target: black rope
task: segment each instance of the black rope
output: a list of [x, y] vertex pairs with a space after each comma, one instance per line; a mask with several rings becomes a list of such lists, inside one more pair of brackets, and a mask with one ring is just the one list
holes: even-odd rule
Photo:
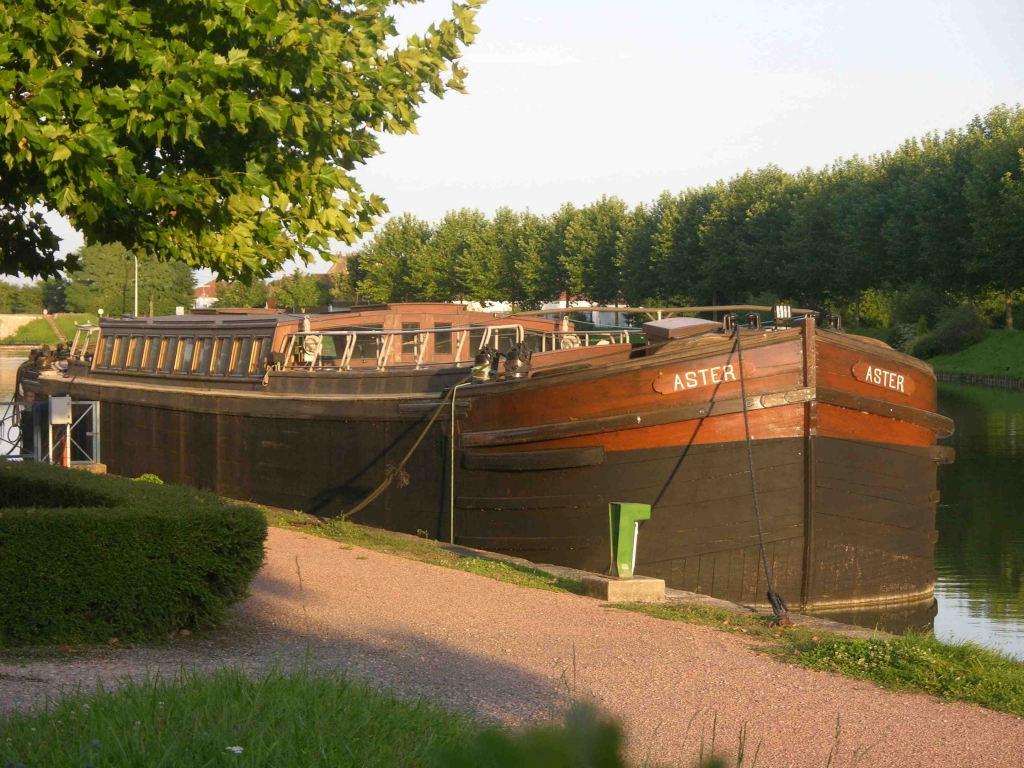
[[757, 489], [755, 480], [751, 433], [749, 425], [747, 404], [745, 390], [745, 379], [742, 362], [742, 353], [739, 327], [736, 323], [736, 316], [733, 315], [734, 328], [741, 390], [742, 410], [745, 432], [749, 471], [760, 549], [767, 585], [767, 598], [776, 617], [781, 620], [787, 616], [788, 610], [785, 602], [773, 587], [762, 527]]
[[[379, 486], [355, 506], [349, 510], [338, 515], [338, 519], [347, 520], [377, 499], [391, 484], [395, 480], [399, 480], [399, 487], [403, 487], [409, 483], [409, 477], [403, 468], [422, 442], [449, 400], [450, 395], [454, 401], [455, 384], [451, 389], [443, 393], [441, 401], [417, 439], [397, 466], [386, 465], [384, 478]], [[466, 376], [455, 385], [464, 383], [470, 380], [470, 376]]]

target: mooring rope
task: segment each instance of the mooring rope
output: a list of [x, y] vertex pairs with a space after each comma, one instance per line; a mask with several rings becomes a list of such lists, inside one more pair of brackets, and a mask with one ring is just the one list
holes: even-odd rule
[[469, 381], [470, 376], [466, 376], [455, 385], [444, 396], [422, 432], [401, 461], [397, 466], [386, 466], [384, 479], [378, 487], [353, 508], [339, 515], [338, 519], [345, 520], [359, 512], [379, 497], [390, 485], [398, 477], [402, 486], [408, 484], [408, 475], [404, 470], [405, 465], [422, 442], [445, 406], [450, 394], [452, 398], [452, 408], [454, 412], [454, 394], [458, 386]]
[[739, 379], [741, 390], [742, 411], [745, 433], [749, 472], [761, 556], [767, 583], [767, 598], [776, 617], [780, 620], [786, 619], [788, 615], [788, 609], [785, 602], [779, 594], [774, 590], [767, 555], [761, 520], [758, 493], [755, 479], [751, 432], [749, 425], [747, 403], [745, 389], [745, 377], [743, 369], [740, 330], [734, 314], [734, 330], [739, 370]]

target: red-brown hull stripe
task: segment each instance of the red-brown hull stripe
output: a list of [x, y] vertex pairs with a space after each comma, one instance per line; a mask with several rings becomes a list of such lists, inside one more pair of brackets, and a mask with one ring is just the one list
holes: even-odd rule
[[[479, 448], [530, 443], [632, 430], [705, 419], [739, 413], [743, 410], [741, 397], [616, 416], [552, 424], [506, 429], [463, 433], [459, 441], [463, 448]], [[747, 409], [751, 412], [814, 401], [898, 421], [927, 430], [940, 438], [953, 432], [953, 422], [946, 417], [919, 409], [831, 389], [807, 387], [763, 394], [747, 398]]]

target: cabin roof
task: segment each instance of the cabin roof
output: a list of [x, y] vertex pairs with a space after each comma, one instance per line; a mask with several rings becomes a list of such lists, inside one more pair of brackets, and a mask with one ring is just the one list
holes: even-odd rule
[[302, 321], [302, 315], [274, 314], [200, 314], [121, 318], [102, 318], [99, 323], [102, 329], [162, 329], [166, 330], [188, 328], [203, 329], [226, 328], [274, 328], [280, 325]]

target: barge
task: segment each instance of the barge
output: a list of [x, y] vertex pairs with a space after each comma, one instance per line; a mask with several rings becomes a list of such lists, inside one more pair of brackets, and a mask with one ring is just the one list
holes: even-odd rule
[[583, 331], [549, 311], [498, 317], [451, 304], [393, 304], [319, 316], [229, 311], [173, 317], [103, 319], [98, 327], [82, 327], [66, 360], [38, 357], [19, 373], [19, 399], [44, 404], [52, 395], [99, 403], [99, 444], [108, 471], [131, 478], [147, 473], [235, 498], [442, 540], [537, 561], [605, 573], [609, 567], [609, 502], [650, 504], [652, 516], [640, 527], [634, 571], [680, 588], [744, 604], [766, 604], [762, 545], [779, 595], [805, 611], [928, 600], [933, 593], [937, 464], [952, 461], [951, 449], [936, 444], [954, 425], [936, 412], [936, 383], [931, 367], [880, 342], [819, 325], [815, 313], [794, 310], [767, 322], [768, 307], [716, 307], [724, 322], [694, 317], [713, 308], [615, 309], [651, 316], [641, 329]]

